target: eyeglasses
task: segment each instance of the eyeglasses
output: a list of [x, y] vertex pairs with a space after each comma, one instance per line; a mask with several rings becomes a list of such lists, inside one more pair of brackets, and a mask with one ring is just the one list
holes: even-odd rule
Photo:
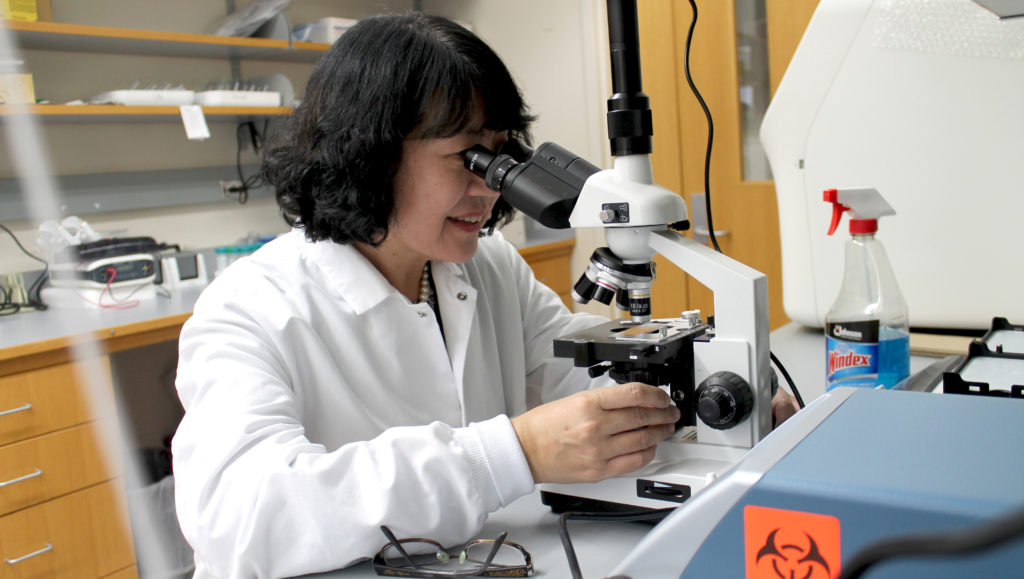
[[387, 526], [380, 526], [388, 541], [372, 560], [377, 575], [405, 577], [436, 577], [440, 578], [461, 577], [526, 577], [533, 574], [532, 556], [520, 545], [504, 540], [507, 534], [503, 532], [496, 539], [478, 539], [466, 543], [458, 553], [451, 553], [436, 541], [422, 538], [398, 539]]

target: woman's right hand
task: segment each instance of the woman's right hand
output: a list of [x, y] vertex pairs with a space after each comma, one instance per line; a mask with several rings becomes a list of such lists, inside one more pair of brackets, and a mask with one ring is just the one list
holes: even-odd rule
[[681, 413], [661, 388], [634, 382], [585, 391], [539, 406], [511, 420], [536, 482], [568, 483], [597, 481], [631, 472], [649, 463], [654, 457], [656, 445], [673, 434]]

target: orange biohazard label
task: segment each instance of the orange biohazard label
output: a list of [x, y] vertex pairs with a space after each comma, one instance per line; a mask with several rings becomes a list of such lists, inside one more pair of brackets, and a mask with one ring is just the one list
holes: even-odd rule
[[747, 505], [744, 509], [744, 521], [746, 572], [746, 579], [830, 579], [839, 576], [841, 560], [841, 539], [839, 518], [828, 515]]

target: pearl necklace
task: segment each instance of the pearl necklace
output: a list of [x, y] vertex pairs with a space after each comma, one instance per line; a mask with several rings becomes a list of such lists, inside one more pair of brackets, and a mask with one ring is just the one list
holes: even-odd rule
[[421, 276], [419, 292], [419, 303], [427, 303], [433, 307], [436, 299], [432, 284], [430, 265], [429, 260], [424, 266]]

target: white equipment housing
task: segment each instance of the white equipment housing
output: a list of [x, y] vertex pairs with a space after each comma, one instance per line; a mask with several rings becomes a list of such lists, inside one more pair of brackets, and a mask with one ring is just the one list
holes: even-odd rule
[[760, 136], [771, 165], [778, 194], [785, 310], [790, 318], [807, 326], [819, 326], [841, 287], [844, 235], [826, 236], [832, 208], [821, 199], [825, 188], [875, 187], [898, 213], [882, 222], [878, 234], [890, 257], [914, 327], [985, 330], [995, 316], [1024, 319], [1024, 304], [1018, 292], [1024, 284], [1024, 230], [1020, 223], [1024, 203], [1024, 19], [1002, 20], [970, 0], [822, 0], [766, 113]]

